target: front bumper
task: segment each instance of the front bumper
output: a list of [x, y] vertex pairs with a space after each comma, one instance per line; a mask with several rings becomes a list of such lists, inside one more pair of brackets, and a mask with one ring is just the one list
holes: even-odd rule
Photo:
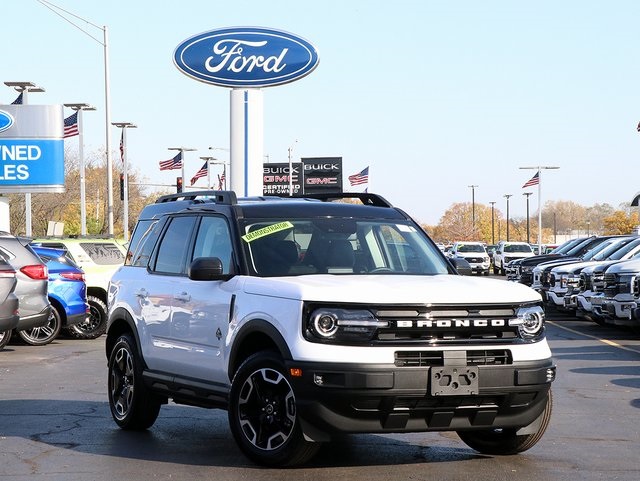
[[291, 378], [299, 413], [306, 432], [335, 433], [339, 432], [358, 433], [410, 432], [524, 427], [534, 421], [544, 409], [548, 392], [555, 377], [555, 364], [551, 358], [540, 361], [502, 365], [478, 366], [476, 384], [455, 386], [453, 380], [444, 388], [434, 379], [443, 379], [455, 372], [466, 373], [468, 366], [400, 367], [393, 365], [333, 364], [290, 361], [287, 367], [302, 369], [302, 376]]

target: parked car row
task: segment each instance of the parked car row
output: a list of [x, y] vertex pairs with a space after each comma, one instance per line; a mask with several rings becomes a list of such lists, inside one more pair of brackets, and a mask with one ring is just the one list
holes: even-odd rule
[[0, 349], [6, 345], [15, 333], [25, 342], [32, 345], [44, 345], [54, 340], [62, 330], [74, 337], [92, 339], [101, 336], [106, 330], [107, 313], [106, 298], [107, 286], [111, 276], [124, 260], [124, 248], [112, 239], [46, 239], [34, 241], [30, 239], [17, 237], [7, 233], [0, 233], [0, 298], [2, 302], [0, 310]]
[[547, 309], [595, 321], [600, 324], [624, 325], [640, 330], [640, 238], [636, 235], [627, 236], [595, 236], [570, 240], [549, 254], [509, 263], [507, 270], [507, 279], [528, 285], [541, 293]]

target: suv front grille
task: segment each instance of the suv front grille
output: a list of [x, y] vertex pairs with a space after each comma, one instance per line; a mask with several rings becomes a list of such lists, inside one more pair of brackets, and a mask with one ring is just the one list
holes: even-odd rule
[[492, 342], [513, 342], [519, 339], [517, 326], [509, 326], [509, 321], [516, 318], [516, 306], [508, 305], [495, 305], [491, 306], [405, 306], [393, 308], [388, 307], [372, 309], [377, 319], [381, 321], [387, 321], [389, 327], [379, 328], [374, 339], [382, 344], [400, 344], [422, 342], [428, 342], [432, 344], [465, 343], [470, 344]]
[[[435, 367], [444, 365], [444, 356], [443, 351], [399, 351], [395, 353], [395, 365], [398, 367]], [[467, 366], [506, 365], [512, 363], [510, 351], [506, 350], [470, 350], [466, 352], [466, 362]]]

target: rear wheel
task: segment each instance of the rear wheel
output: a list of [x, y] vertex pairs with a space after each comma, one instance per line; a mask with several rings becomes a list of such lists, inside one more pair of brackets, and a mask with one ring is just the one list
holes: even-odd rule
[[0, 349], [2, 349], [7, 345], [11, 338], [12, 330], [7, 330], [9, 331], [4, 331], [0, 332]]
[[18, 335], [22, 338], [22, 340], [31, 345], [40, 346], [48, 344], [56, 338], [60, 332], [62, 323], [60, 314], [55, 306], [52, 306], [50, 315], [46, 325], [29, 329], [18, 331]]
[[228, 415], [231, 429], [237, 443], [246, 456], [256, 463], [271, 466], [291, 466], [303, 464], [314, 456], [320, 447], [319, 443], [309, 442], [304, 438], [297, 415], [297, 409], [295, 395], [287, 377], [284, 364], [277, 354], [270, 352], [260, 352], [249, 357], [240, 367], [233, 378], [230, 394]]
[[457, 433], [463, 442], [473, 449], [483, 454], [498, 455], [507, 455], [516, 454], [527, 450], [534, 446], [542, 437], [548, 426], [550, 421], [552, 409], [552, 395], [550, 389], [547, 396], [545, 408], [541, 414], [530, 427], [532, 428], [528, 434], [517, 435], [518, 429], [495, 429], [475, 431], [460, 431]]
[[94, 339], [99, 337], [105, 333], [107, 325], [107, 306], [101, 299], [95, 296], [88, 296], [87, 301], [90, 307], [89, 317], [82, 322], [72, 326], [68, 329], [70, 336], [81, 339]]
[[117, 341], [109, 356], [108, 365], [108, 395], [110, 408], [113, 418], [121, 428], [129, 430], [143, 430], [152, 426], [159, 415], [161, 400], [148, 390], [144, 384], [142, 377], [142, 360], [137, 350], [135, 342], [130, 334], [124, 334]]

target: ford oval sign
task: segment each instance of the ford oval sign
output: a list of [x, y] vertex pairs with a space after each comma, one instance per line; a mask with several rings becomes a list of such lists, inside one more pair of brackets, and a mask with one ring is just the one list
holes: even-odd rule
[[9, 129], [14, 123], [14, 119], [12, 115], [7, 112], [0, 110], [0, 132], [2, 132]]
[[176, 49], [173, 56], [175, 65], [186, 75], [203, 82], [224, 87], [265, 87], [279, 85], [297, 80], [307, 75], [317, 67], [319, 60], [317, 51], [308, 41], [287, 32], [259, 27], [236, 27], [213, 30], [196, 35], [182, 42]]

